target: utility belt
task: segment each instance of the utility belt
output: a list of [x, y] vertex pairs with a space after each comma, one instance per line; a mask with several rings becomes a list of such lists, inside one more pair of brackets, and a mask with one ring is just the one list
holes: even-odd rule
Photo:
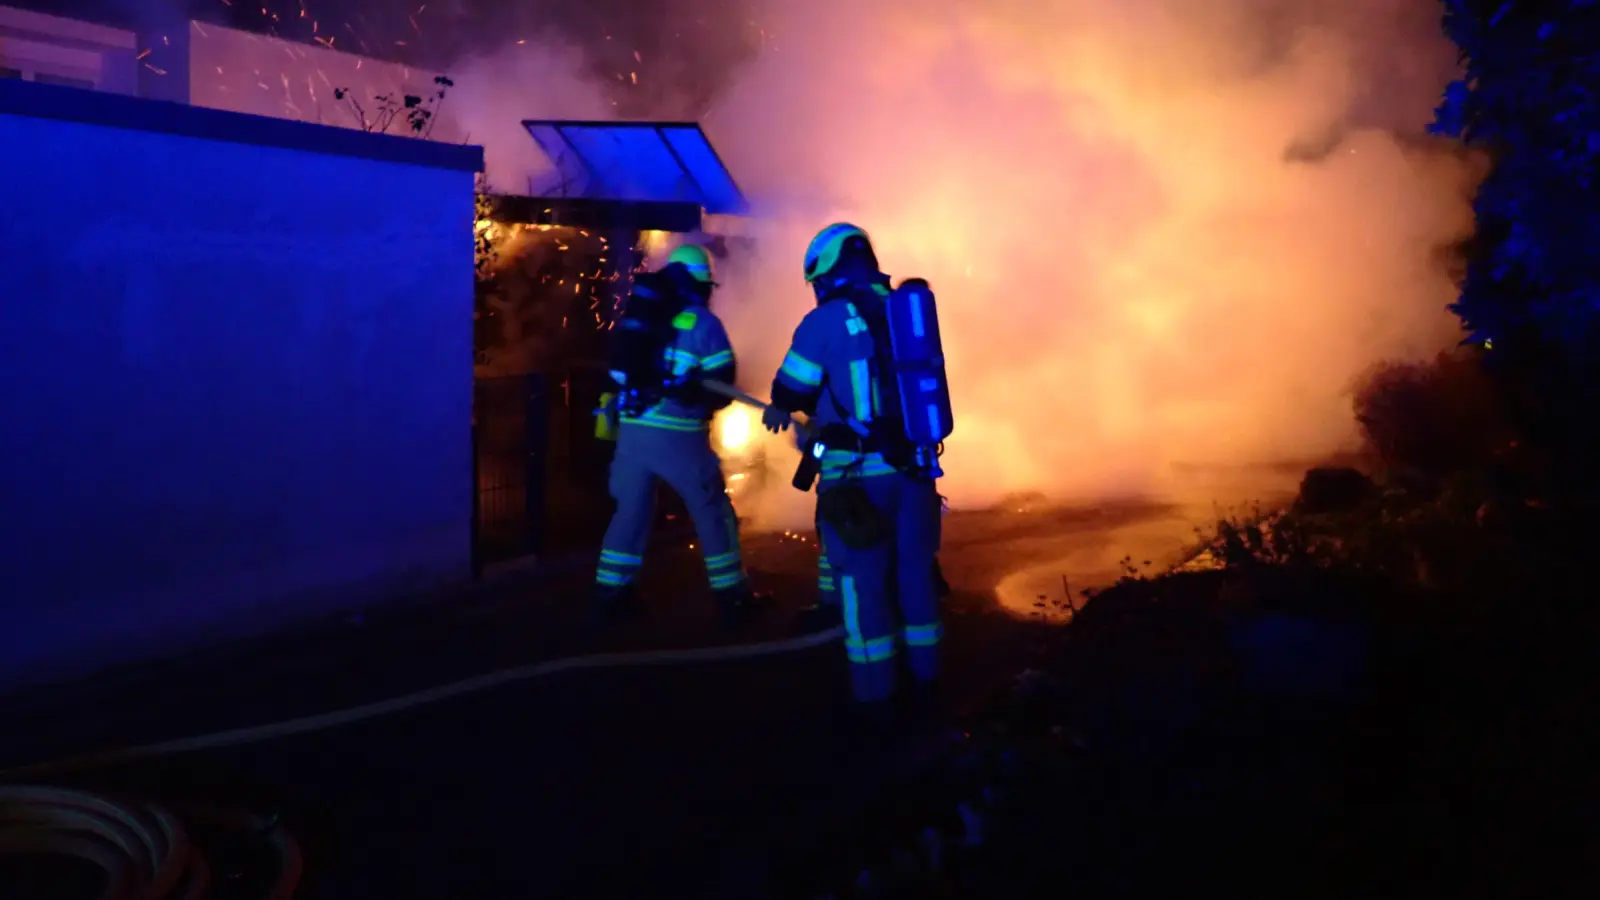
[[659, 403], [663, 399], [660, 389], [649, 390], [639, 389], [626, 389], [618, 393], [617, 407], [620, 414], [632, 416], [640, 414]]
[[638, 389], [624, 389], [613, 392], [602, 393], [594, 413], [594, 436], [600, 440], [610, 442], [617, 440], [621, 419], [637, 417], [659, 402], [659, 397], [648, 395]]
[[688, 380], [687, 376], [667, 383], [641, 388], [621, 387], [617, 391], [603, 393], [594, 411], [595, 421], [594, 436], [600, 440], [616, 441], [621, 420], [637, 418], [665, 400], [670, 399], [675, 390], [681, 390]]
[[[836, 424], [824, 427], [806, 442], [793, 483], [800, 490], [809, 490], [818, 478], [827, 451], [844, 451], [859, 456], [878, 454], [904, 476], [937, 478], [937, 464], [930, 468], [918, 460], [936, 460], [936, 450], [930, 448], [923, 454], [903, 440], [885, 440], [875, 435], [863, 435], [848, 425]], [[854, 550], [870, 550], [883, 544], [893, 535], [893, 521], [874, 504], [862, 480], [846, 477], [819, 488], [817, 501], [818, 519], [829, 526], [844, 544]]]
[[616, 393], [616, 404], [620, 412], [627, 414], [635, 414], [640, 413], [666, 400], [693, 396], [698, 383], [698, 372], [691, 372], [683, 375], [668, 378], [642, 386], [630, 387], [621, 387]]
[[864, 435], [848, 424], [835, 423], [819, 428], [802, 443], [800, 460], [792, 482], [795, 488], [803, 492], [810, 491], [820, 474], [825, 455], [830, 451], [848, 453], [860, 458], [875, 453], [904, 476], [937, 478], [942, 474], [937, 465], [937, 450], [933, 448], [918, 448], [901, 439], [897, 440], [872, 433]]
[[819, 476], [825, 454], [830, 451], [846, 452], [863, 457], [870, 453], [882, 453], [881, 445], [886, 443], [869, 434], [864, 436], [849, 426], [841, 423], [835, 423], [818, 428], [807, 436], [801, 447], [801, 458], [792, 482], [795, 488], [803, 492], [810, 491]]
[[[818, 491], [817, 507], [819, 520], [828, 524], [847, 546], [859, 550], [869, 550], [886, 542], [890, 532], [890, 523], [858, 480], [845, 479]], [[826, 454], [830, 451], [843, 451], [859, 457], [880, 452], [885, 442], [870, 433], [865, 435], [848, 425], [836, 423], [818, 428], [806, 441], [793, 483], [800, 490], [809, 491], [819, 475]]]

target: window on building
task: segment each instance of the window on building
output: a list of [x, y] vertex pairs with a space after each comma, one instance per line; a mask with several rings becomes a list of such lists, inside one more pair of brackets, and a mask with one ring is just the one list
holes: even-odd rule
[[87, 89], [94, 89], [96, 86], [94, 81], [87, 79], [37, 72], [32, 75], [35, 82]]
[[38, 82], [92, 89], [97, 86], [103, 66], [103, 55], [98, 51], [0, 34], [0, 69], [15, 72], [9, 76]]

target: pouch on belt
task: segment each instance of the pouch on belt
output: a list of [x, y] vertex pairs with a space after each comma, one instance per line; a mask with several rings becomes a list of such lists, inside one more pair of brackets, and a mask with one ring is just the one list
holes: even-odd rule
[[852, 480], [844, 480], [820, 492], [817, 503], [818, 517], [838, 534], [840, 540], [850, 549], [864, 551], [878, 547], [887, 541], [889, 536], [889, 524], [883, 513], [873, 503], [865, 488]]

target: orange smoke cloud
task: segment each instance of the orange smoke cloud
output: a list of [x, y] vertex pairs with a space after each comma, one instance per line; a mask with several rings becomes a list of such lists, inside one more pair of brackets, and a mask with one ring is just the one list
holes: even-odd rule
[[949, 0], [822, 0], [801, 5], [772, 0], [759, 57], [718, 101], [705, 127], [756, 206], [757, 257], [728, 261], [718, 302], [735, 340], [746, 384], [761, 393], [811, 299], [799, 276], [802, 251], [811, 234], [832, 220], [852, 220], [871, 232], [887, 272], [928, 277], [938, 293], [957, 423], [947, 449], [945, 490], [957, 505], [983, 504], [1014, 491], [1037, 491], [1070, 498], [1179, 490], [1173, 467], [1314, 458], [1346, 447], [1355, 439], [1348, 388], [1361, 372], [1381, 360], [1428, 355], [1459, 338], [1447, 306], [1455, 292], [1436, 251], [1470, 230], [1474, 161], [1418, 138], [1453, 64], [1453, 49], [1438, 35], [1434, 3], [1369, 0], [1339, 4], [1164, 0]]
[[[1421, 137], [1441, 88], [1455, 70], [1454, 48], [1440, 35], [1432, 0], [844, 0], [767, 0], [753, 18], [761, 49], [719, 95], [704, 126], [756, 208], [752, 219], [707, 225], [755, 237], [757, 249], [725, 260], [716, 305], [735, 339], [744, 386], [763, 395], [797, 322], [813, 303], [799, 273], [803, 246], [820, 227], [843, 218], [868, 229], [890, 274], [928, 277], [938, 294], [958, 425], [947, 447], [944, 491], [963, 507], [1026, 491], [1073, 499], [1140, 494], [1229, 503], [1252, 499], [1248, 484], [1217, 497], [1183, 480], [1184, 464], [1236, 466], [1317, 458], [1354, 444], [1349, 388], [1360, 373], [1382, 360], [1426, 357], [1460, 338], [1447, 306], [1456, 293], [1437, 252], [1470, 231], [1469, 195], [1483, 167], [1453, 146]], [[447, 117], [488, 150], [491, 180], [512, 191], [550, 172], [517, 120], [527, 117], [610, 118], [615, 106], [582, 71], [575, 50], [532, 40], [454, 65]], [[788, 438], [763, 439], [779, 476], [767, 524], [794, 525], [810, 519], [810, 498], [787, 489]]]

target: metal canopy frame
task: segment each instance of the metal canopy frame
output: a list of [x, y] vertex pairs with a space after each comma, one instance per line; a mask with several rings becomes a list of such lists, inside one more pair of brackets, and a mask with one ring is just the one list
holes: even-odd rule
[[520, 123], [554, 165], [562, 181], [561, 197], [629, 203], [693, 203], [713, 215], [746, 215], [749, 210], [747, 199], [697, 122], [614, 122], [587, 120], [525, 120]]
[[617, 229], [690, 233], [700, 230], [702, 223], [702, 208], [694, 202], [631, 202], [574, 198], [540, 198], [512, 195], [495, 195], [492, 199], [491, 220], [505, 224], [552, 225], [611, 231]]

